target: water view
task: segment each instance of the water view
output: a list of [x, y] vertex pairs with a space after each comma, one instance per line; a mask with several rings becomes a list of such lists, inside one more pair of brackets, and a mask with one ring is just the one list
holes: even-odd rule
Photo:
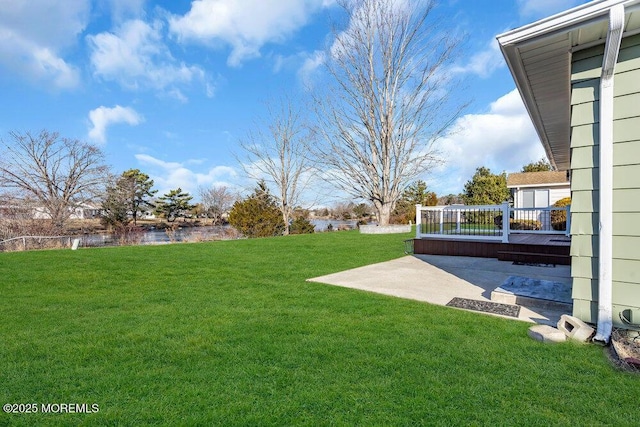
[[[165, 244], [175, 242], [192, 242], [218, 240], [227, 240], [239, 237], [236, 231], [229, 225], [223, 226], [215, 226], [189, 227], [179, 228], [175, 231], [154, 229], [141, 232], [134, 235], [126, 236], [129, 241], [140, 244]], [[310, 222], [313, 224], [316, 232], [325, 232], [331, 229], [335, 230], [354, 229], [357, 227], [357, 220], [312, 219]], [[104, 234], [86, 235], [81, 238], [81, 246], [105, 246], [118, 245], [121, 239], [119, 237], [109, 233]]]

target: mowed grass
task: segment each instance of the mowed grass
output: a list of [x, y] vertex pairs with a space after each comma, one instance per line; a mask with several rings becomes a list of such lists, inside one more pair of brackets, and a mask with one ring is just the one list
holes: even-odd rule
[[640, 378], [614, 369], [600, 347], [574, 344], [544, 345], [527, 338], [529, 324], [401, 299], [304, 281], [308, 278], [403, 256], [403, 239], [409, 235], [361, 235], [355, 231], [279, 238], [175, 245], [29, 252], [0, 254], [0, 403], [98, 403], [100, 412], [89, 414], [0, 414], [0, 425], [524, 425], [636, 425]]

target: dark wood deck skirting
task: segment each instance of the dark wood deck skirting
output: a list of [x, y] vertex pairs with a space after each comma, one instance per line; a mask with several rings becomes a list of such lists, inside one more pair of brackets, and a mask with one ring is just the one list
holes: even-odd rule
[[564, 236], [550, 235], [531, 235], [519, 234], [510, 236], [510, 243], [504, 243], [497, 241], [454, 240], [439, 238], [414, 239], [414, 254], [423, 254], [493, 258], [508, 261], [512, 261], [566, 265], [570, 265], [570, 240]]

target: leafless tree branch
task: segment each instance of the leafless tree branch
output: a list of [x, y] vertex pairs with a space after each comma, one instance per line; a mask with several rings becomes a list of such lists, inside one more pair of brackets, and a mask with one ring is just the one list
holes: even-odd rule
[[445, 133], [464, 108], [464, 104], [454, 102], [450, 89], [450, 76], [446, 75], [445, 68], [455, 57], [460, 40], [449, 32], [443, 31], [431, 15], [434, 3], [430, 1], [370, 0], [348, 0], [340, 3], [348, 18], [348, 26], [343, 32], [335, 32], [335, 40], [327, 57], [326, 68], [334, 83], [328, 87], [328, 98], [315, 97], [319, 132], [324, 142], [314, 149], [318, 160], [324, 166], [325, 173], [340, 187], [354, 197], [365, 199], [373, 203], [380, 224], [388, 224], [391, 212], [405, 187], [440, 161], [436, 143]]
[[265, 126], [258, 125], [256, 131], [250, 132], [246, 138], [239, 143], [244, 151], [245, 158], [239, 160], [246, 174], [251, 178], [257, 180], [263, 179], [275, 187], [274, 195], [278, 201], [279, 208], [282, 214], [285, 225], [285, 234], [289, 233], [289, 224], [295, 210], [303, 201], [303, 193], [307, 188], [312, 177], [308, 151], [309, 134], [303, 122], [300, 109], [295, 107], [289, 98], [281, 99], [277, 107], [268, 104], [267, 122]]
[[43, 130], [38, 134], [9, 132], [9, 141], [0, 140], [0, 187], [13, 192], [23, 200], [35, 200], [50, 217], [55, 227], [61, 229], [75, 207], [94, 200], [104, 186], [109, 170], [104, 164], [104, 155], [98, 147], [77, 140], [60, 137], [57, 133], [53, 133]]
[[200, 187], [199, 192], [200, 198], [205, 211], [210, 218], [212, 218], [214, 225], [222, 225], [223, 215], [228, 213], [231, 209], [237, 197], [237, 196], [230, 191], [228, 187], [224, 186], [214, 186], [210, 188]]

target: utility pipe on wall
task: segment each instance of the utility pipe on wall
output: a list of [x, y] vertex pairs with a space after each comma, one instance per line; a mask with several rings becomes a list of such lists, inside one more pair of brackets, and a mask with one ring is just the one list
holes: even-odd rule
[[600, 99], [599, 104], [600, 110], [599, 125], [600, 129], [599, 148], [599, 228], [598, 317], [597, 332], [594, 340], [605, 344], [609, 342], [612, 330], [612, 289], [613, 239], [613, 123], [614, 97], [614, 73], [622, 38], [625, 16], [624, 5], [619, 4], [612, 7], [609, 12], [609, 28], [605, 46], [600, 85]]

